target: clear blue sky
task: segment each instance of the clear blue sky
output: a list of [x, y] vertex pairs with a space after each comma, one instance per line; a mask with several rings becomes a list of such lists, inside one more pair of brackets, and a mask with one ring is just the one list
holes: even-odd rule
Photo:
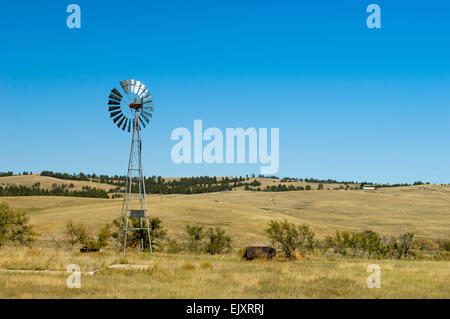
[[[224, 130], [228, 127], [278, 127], [280, 131], [280, 168], [277, 176], [309, 177], [396, 183], [418, 180], [450, 184], [450, 2], [446, 0], [424, 1], [381, 0], [311, 1], [214, 0], [202, 1], [20, 1], [2, 0], [0, 8], [0, 92], [1, 96], [0, 155], [0, 171], [52, 171], [116, 174], [126, 174], [130, 137], [112, 125], [106, 106], [108, 93], [122, 79], [135, 78], [146, 83], [153, 93], [155, 104], [154, 123], [143, 132], [145, 175], [178, 176], [259, 174], [259, 165], [175, 164], [171, 162], [171, 131], [178, 126], [192, 129], [194, 119], [202, 119], [204, 127], [216, 127]], [[367, 29], [366, 23], [366, 6], [371, 3], [380, 4], [382, 12], [382, 30]], [[79, 4], [82, 11], [82, 28], [74, 31], [66, 27], [66, 6], [71, 3]]]

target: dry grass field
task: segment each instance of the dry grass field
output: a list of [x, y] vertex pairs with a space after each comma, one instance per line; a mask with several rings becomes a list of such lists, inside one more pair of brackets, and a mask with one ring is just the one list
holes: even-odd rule
[[[263, 230], [270, 219], [286, 219], [292, 222], [309, 224], [320, 238], [332, 233], [336, 230], [349, 230], [353, 231], [370, 229], [387, 235], [413, 231], [418, 235], [436, 239], [450, 239], [450, 186], [427, 186], [427, 190], [413, 187], [405, 187], [370, 190], [318, 190], [273, 193], [237, 190], [228, 192], [209, 193], [192, 195], [152, 195], [148, 196], [152, 216], [160, 217], [172, 235], [176, 235], [182, 232], [186, 224], [198, 224], [206, 226], [220, 226], [232, 235], [236, 247], [257, 244], [268, 244]], [[43, 237], [45, 233], [62, 231], [67, 221], [84, 222], [93, 229], [120, 216], [122, 199], [103, 199], [60, 197], [35, 197], [8, 197], [2, 198], [14, 208], [24, 209], [29, 215], [36, 229]]]
[[[93, 276], [83, 276], [82, 289], [68, 289], [65, 284], [66, 275], [0, 272], [0, 298], [220, 298], [450, 298], [448, 282], [450, 275], [450, 263], [446, 261], [374, 260], [316, 256], [300, 261], [242, 261], [236, 251], [224, 256], [178, 254], [172, 255], [157, 253], [152, 256], [129, 251], [126, 256], [114, 254], [110, 248], [105, 253], [84, 255], [75, 251], [54, 250], [48, 234], [62, 232], [67, 221], [84, 222], [93, 233], [102, 225], [120, 216], [122, 200], [61, 197], [8, 197], [0, 199], [9, 203], [12, 208], [25, 209], [39, 235], [34, 249], [7, 247], [0, 248], [0, 269], [39, 269], [64, 270], [71, 263], [79, 264], [83, 271], [101, 270]], [[309, 224], [321, 239], [337, 230], [349, 230], [354, 231], [370, 229], [386, 235], [395, 235], [409, 231], [433, 239], [450, 239], [450, 186], [426, 185], [422, 187], [403, 187], [372, 190], [314, 190], [276, 193], [236, 190], [227, 192], [192, 195], [149, 195], [151, 215], [161, 218], [171, 237], [177, 238], [182, 234], [186, 224], [222, 227], [233, 239], [232, 246], [237, 249], [250, 245], [269, 245], [264, 230], [269, 221], [286, 219], [291, 222]], [[382, 289], [368, 289], [365, 285], [367, 276], [366, 267], [371, 263], [379, 264], [382, 271]], [[147, 264], [151, 269], [144, 271], [127, 271], [109, 270], [107, 266], [114, 263]]]
[[[423, 261], [339, 259], [314, 258], [303, 261], [271, 261], [257, 260], [248, 263], [235, 255], [216, 256], [177, 254], [171, 255], [156, 253], [152, 256], [130, 252], [125, 256], [118, 256], [109, 251], [102, 254], [88, 254], [35, 248], [31, 250], [23, 248], [18, 250], [4, 249], [0, 250], [0, 268], [15, 269], [42, 269], [65, 270], [68, 264], [78, 264], [83, 271], [101, 270], [94, 275], [81, 275], [81, 289], [70, 289], [66, 287], [66, 274], [0, 272], [0, 298], [450, 298], [450, 289], [448, 285], [450, 271], [449, 262]], [[370, 289], [366, 287], [367, 265], [375, 263], [381, 267], [381, 288]], [[125, 263], [150, 265], [148, 270], [109, 270], [108, 264]]]

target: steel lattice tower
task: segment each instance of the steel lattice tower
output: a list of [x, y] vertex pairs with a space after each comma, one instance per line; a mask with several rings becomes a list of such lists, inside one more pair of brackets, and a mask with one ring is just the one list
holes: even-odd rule
[[136, 231], [140, 232], [140, 246], [143, 251], [146, 245], [144, 238], [148, 235], [148, 246], [151, 254], [152, 253], [151, 234], [150, 230], [151, 226], [145, 188], [145, 181], [143, 173], [142, 156], [141, 123], [145, 129], [145, 123], [149, 123], [153, 109], [150, 105], [153, 104], [150, 93], [141, 82], [134, 80], [127, 80], [120, 82], [124, 92], [123, 96], [115, 87], [111, 92], [109, 103], [109, 110], [111, 113], [111, 117], [118, 127], [125, 131], [128, 124], [128, 133], [133, 127], [131, 146], [128, 169], [121, 215], [116, 247], [117, 253], [123, 241], [123, 252], [126, 252], [129, 231]]

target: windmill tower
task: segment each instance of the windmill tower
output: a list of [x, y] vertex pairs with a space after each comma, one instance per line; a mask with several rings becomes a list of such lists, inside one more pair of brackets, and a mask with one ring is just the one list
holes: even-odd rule
[[150, 220], [145, 189], [145, 183], [142, 165], [142, 150], [141, 129], [146, 127], [152, 117], [153, 105], [152, 97], [149, 90], [139, 81], [131, 79], [120, 82], [121, 89], [114, 88], [109, 95], [108, 110], [113, 121], [116, 125], [124, 131], [132, 132], [132, 138], [127, 177], [125, 185], [124, 197], [119, 229], [117, 238], [116, 251], [119, 251], [120, 243], [123, 243], [123, 252], [126, 253], [127, 242], [130, 230], [135, 231], [140, 235], [139, 243], [134, 242], [133, 244], [138, 244], [143, 251], [147, 245], [147, 240], [150, 253], [152, 253], [150, 226]]

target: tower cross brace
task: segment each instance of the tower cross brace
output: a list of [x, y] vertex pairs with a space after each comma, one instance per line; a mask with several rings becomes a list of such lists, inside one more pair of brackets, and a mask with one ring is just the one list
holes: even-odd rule
[[[142, 166], [142, 144], [140, 134], [139, 121], [139, 110], [142, 109], [142, 105], [130, 104], [129, 107], [135, 110], [135, 116], [133, 124], [133, 132], [128, 170], [121, 215], [116, 247], [116, 252], [118, 252], [122, 237], [123, 239], [123, 252], [126, 253], [128, 234], [128, 230], [138, 230], [142, 232], [146, 231], [148, 235], [148, 245], [151, 254], [152, 250], [150, 227], [150, 220], [145, 189], [145, 183]], [[130, 219], [139, 219], [139, 226], [130, 226]], [[140, 243], [142, 252], [145, 247], [143, 236]]]

